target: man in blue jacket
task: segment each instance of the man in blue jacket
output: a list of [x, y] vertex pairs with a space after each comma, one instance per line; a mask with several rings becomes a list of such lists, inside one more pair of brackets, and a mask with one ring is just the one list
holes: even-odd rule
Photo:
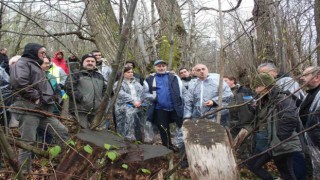
[[156, 95], [156, 99], [152, 106], [149, 107], [148, 112], [148, 120], [156, 124], [158, 127], [162, 141], [162, 144], [172, 150], [176, 150], [175, 149], [171, 142], [170, 134], [169, 123], [175, 122], [180, 129], [183, 123], [183, 103], [181, 95], [182, 93], [182, 84], [179, 78], [175, 75], [167, 71], [167, 63], [162, 60], [156, 60], [154, 63], [154, 68], [156, 72], [150, 75], [146, 80], [148, 84], [149, 88], [149, 93]]

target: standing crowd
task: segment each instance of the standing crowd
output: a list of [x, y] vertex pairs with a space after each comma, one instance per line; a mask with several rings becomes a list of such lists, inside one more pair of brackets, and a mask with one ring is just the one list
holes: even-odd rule
[[[224, 76], [222, 86], [222, 107], [233, 107], [222, 109], [221, 114], [221, 125], [229, 129], [231, 135], [234, 140], [233, 147], [237, 150], [238, 157], [249, 170], [262, 179], [271, 179], [275, 178], [263, 166], [273, 160], [280, 174], [281, 178], [286, 180], [303, 179], [311, 175], [315, 178], [319, 177], [319, 163], [314, 155], [319, 155], [320, 141], [320, 67], [307, 67], [300, 78], [302, 82], [301, 86], [292, 78], [285, 74], [279, 73], [276, 66], [272, 63], [262, 63], [257, 69], [258, 74], [252, 80], [252, 91], [249, 87], [241, 86], [233, 76]], [[21, 139], [30, 144], [36, 142], [38, 137], [43, 136], [45, 142], [49, 144], [53, 136], [58, 135], [60, 140], [67, 140], [69, 136], [66, 127], [56, 118], [46, 113], [61, 115], [63, 103], [69, 102], [69, 113], [75, 117], [82, 128], [89, 128], [97, 112], [107, 88], [112, 69], [99, 51], [95, 50], [85, 55], [79, 60], [73, 55], [66, 60], [63, 51], [57, 51], [52, 59], [48, 56], [44, 46], [34, 43], [30, 43], [25, 46], [22, 56], [14, 56], [9, 61], [6, 48], [1, 49], [0, 56], [0, 72], [1, 104], [8, 108], [1, 108], [1, 125], [12, 127], [18, 125], [21, 135]], [[167, 70], [167, 63], [162, 60], [155, 60], [153, 64], [155, 72], [144, 78], [134, 72], [135, 62], [126, 62], [125, 66], [122, 71], [118, 73], [117, 82], [112, 85], [114, 92], [119, 89], [112, 113], [116, 131], [130, 141], [144, 141], [147, 132], [144, 127], [148, 123], [152, 123], [152, 129], [158, 129], [161, 138], [162, 145], [182, 155], [185, 151], [181, 130], [184, 120], [202, 119], [216, 122], [217, 116], [216, 111], [218, 107], [220, 74], [208, 73], [208, 68], [203, 64], [198, 64], [190, 70], [186, 68], [179, 69], [178, 75]], [[19, 154], [19, 163], [23, 165], [23, 171], [31, 171], [31, 152], [20, 149]], [[176, 123], [175, 141], [172, 143], [170, 123]], [[188, 167], [187, 160], [181, 162], [181, 167]], [[109, 128], [109, 120], [105, 119], [104, 127]]]

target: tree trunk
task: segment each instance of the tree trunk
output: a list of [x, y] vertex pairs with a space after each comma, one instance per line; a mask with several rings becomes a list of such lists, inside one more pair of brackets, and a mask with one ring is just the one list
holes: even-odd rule
[[144, 40], [142, 28], [144, 27], [141, 24], [143, 23], [139, 21], [139, 17], [137, 9], [134, 14], [134, 21], [135, 33], [137, 38], [137, 42], [141, 53], [144, 60], [144, 63], [141, 64], [149, 64], [150, 62], [148, 54], [146, 50], [145, 42]]
[[258, 57], [257, 58], [258, 62], [257, 63], [258, 65], [262, 63], [267, 61], [276, 63], [277, 64], [275, 61], [274, 38], [274, 30], [272, 22], [272, 14], [270, 10], [269, 6], [271, 6], [273, 2], [273, 0], [254, 0], [254, 7], [253, 12], [252, 12], [256, 29], [257, 40], [256, 45], [256, 49]]
[[[119, 65], [122, 59], [124, 51], [125, 46], [129, 38], [129, 30], [131, 27], [133, 16], [137, 2], [137, 0], [134, 0], [130, 2], [128, 13], [126, 17], [125, 23], [122, 30], [119, 44], [116, 52], [116, 56], [113, 62], [112, 67], [113, 70], [110, 76], [108, 83], [107, 89], [102, 100], [96, 115], [90, 127], [92, 130], [101, 124], [103, 120], [102, 119], [105, 113], [105, 111], [110, 101], [111, 94], [113, 90], [113, 85], [115, 81], [119, 67]], [[99, 39], [96, 39], [96, 43], [101, 45], [105, 43], [105, 42], [109, 42], [109, 36], [107, 31], [103, 31], [103, 28]], [[103, 25], [100, 21], [99, 28], [96, 23], [92, 25], [93, 21], [89, 22], [90, 26], [96, 28], [96, 25], [98, 29], [106, 27], [105, 24], [107, 24], [110, 22], [103, 22]], [[89, 14], [93, 16], [92, 19], [97, 16], [98, 17], [105, 17], [105, 12], [98, 11], [97, 15], [89, 11], [88, 15]], [[97, 4], [91, 4], [91, 6], [93, 5], [97, 6]], [[112, 48], [112, 47], [105, 46], [105, 47]], [[94, 20], [99, 20], [99, 18], [98, 18]], [[97, 2], [95, 1], [89, 1], [92, 2]], [[117, 28], [116, 30], [113, 32], [116, 32]], [[110, 111], [110, 107], [108, 111]]]
[[[317, 41], [316, 41], [318, 45], [320, 42], [320, 0], [315, 0], [314, 10], [315, 18], [315, 22], [317, 34]], [[319, 66], [320, 64], [320, 47], [318, 47], [317, 50], [317, 66]]]
[[[141, 169], [147, 169], [152, 173], [154, 173], [161, 169], [167, 170], [173, 167], [169, 165], [173, 163], [173, 153], [165, 147], [160, 145], [138, 145], [133, 143], [127, 142], [122, 138], [106, 130], [98, 132], [86, 129], [77, 134], [75, 139], [77, 152], [73, 150], [69, 150], [64, 156], [56, 170], [57, 174], [57, 179], [73, 179], [90, 178], [98, 176], [102, 179], [139, 179], [143, 177], [143, 179], [148, 179], [150, 175], [142, 173]], [[116, 157], [113, 161], [106, 156], [106, 152], [116, 152]], [[87, 153], [83, 147], [89, 144], [92, 148], [92, 154]], [[110, 151], [105, 148], [105, 144], [111, 145]], [[126, 164], [129, 168], [125, 169], [122, 165]]]
[[225, 129], [220, 125], [211, 121], [201, 120], [193, 121], [195, 120], [188, 120], [184, 122], [182, 127], [183, 135], [189, 166], [190, 174], [192, 179], [223, 179], [234, 180], [238, 179], [236, 162], [234, 157], [230, 143]]
[[105, 58], [110, 62], [113, 62], [117, 52], [117, 47], [119, 39], [119, 34], [117, 33], [119, 30], [119, 25], [109, 0], [94, 0], [96, 1], [85, 0], [87, 7], [87, 20], [89, 24], [96, 44], [98, 48], [102, 53]]
[[[174, 44], [174, 49], [171, 48], [172, 53], [172, 61], [180, 61], [182, 56], [183, 58], [182, 52], [182, 44], [186, 36], [186, 33], [181, 14], [179, 6], [176, 0], [156, 0], [154, 2], [157, 8], [160, 18], [160, 28], [161, 26], [160, 32], [162, 36], [165, 36], [169, 38], [170, 44]], [[170, 33], [172, 29], [172, 35], [171, 37]], [[178, 48], [178, 52], [174, 51]]]

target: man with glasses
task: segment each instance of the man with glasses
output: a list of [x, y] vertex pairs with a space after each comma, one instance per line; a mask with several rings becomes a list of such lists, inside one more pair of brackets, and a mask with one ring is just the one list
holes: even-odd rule
[[[36, 131], [38, 127], [42, 129], [48, 128], [48, 132], [55, 135], [55, 131], [65, 141], [68, 137], [67, 128], [56, 118], [39, 113], [32, 112], [15, 109], [16, 107], [52, 113], [54, 109], [54, 92], [46, 77], [45, 73], [42, 71], [41, 66], [46, 55], [46, 49], [41, 45], [33, 43], [30, 43], [25, 46], [22, 57], [10, 68], [10, 81], [12, 88], [15, 92], [14, 103], [11, 110], [12, 114], [19, 122], [19, 129], [21, 134], [21, 138], [27, 143], [31, 144], [36, 141]], [[19, 163], [23, 165], [22, 170], [23, 172], [27, 171], [31, 171], [31, 152], [21, 149], [19, 151]]]

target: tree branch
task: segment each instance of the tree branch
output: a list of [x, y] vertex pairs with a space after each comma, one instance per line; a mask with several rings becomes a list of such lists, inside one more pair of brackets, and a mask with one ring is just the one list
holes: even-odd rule
[[[241, 4], [242, 0], [238, 0], [237, 5], [234, 7], [228, 10], [222, 10], [222, 12], [226, 13], [227, 12], [231, 12], [237, 9]], [[212, 10], [218, 12], [219, 12], [219, 10], [214, 8], [206, 7], [201, 7], [196, 13], [196, 14], [203, 10]]]

